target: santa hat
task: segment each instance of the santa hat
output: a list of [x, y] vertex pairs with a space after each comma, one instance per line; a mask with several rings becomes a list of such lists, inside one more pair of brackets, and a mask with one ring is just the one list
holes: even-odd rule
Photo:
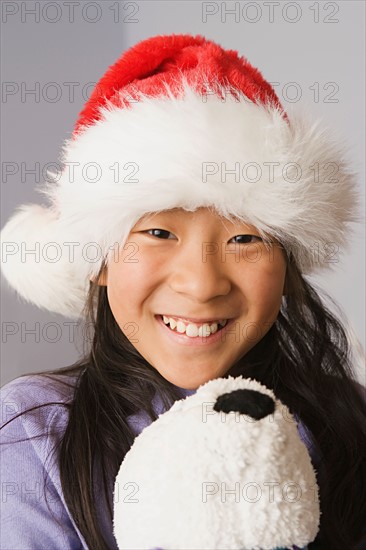
[[173, 35], [150, 37], [126, 51], [101, 79], [78, 117], [72, 137], [64, 143], [62, 156], [63, 168], [61, 176], [43, 184], [38, 190], [49, 200], [49, 206], [27, 204], [19, 207], [2, 230], [2, 272], [11, 286], [23, 298], [41, 308], [78, 319], [84, 306], [90, 280], [96, 277], [104, 259], [111, 261], [117, 246], [123, 246], [133, 226], [143, 214], [179, 207], [191, 211], [199, 207], [214, 207], [220, 215], [241, 220], [256, 227], [263, 238], [275, 237], [290, 252], [304, 274], [331, 267], [330, 252], [346, 246], [349, 238], [349, 222], [359, 221], [357, 184], [354, 175], [347, 165], [341, 148], [320, 122], [285, 113], [272, 87], [245, 58], [201, 36]]

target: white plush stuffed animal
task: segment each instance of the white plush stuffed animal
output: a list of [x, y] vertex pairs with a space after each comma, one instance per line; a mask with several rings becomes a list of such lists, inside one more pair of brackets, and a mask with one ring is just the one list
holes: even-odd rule
[[318, 487], [314, 470], [306, 447], [300, 438], [295, 421], [286, 406], [276, 398], [273, 392], [258, 382], [241, 376], [215, 379], [200, 386], [196, 393], [174, 403], [172, 407], [139, 434], [124, 459], [116, 479], [114, 511], [114, 533], [120, 550], [212, 550], [217, 549], [244, 550], [304, 547], [315, 539], [319, 528], [320, 514]]

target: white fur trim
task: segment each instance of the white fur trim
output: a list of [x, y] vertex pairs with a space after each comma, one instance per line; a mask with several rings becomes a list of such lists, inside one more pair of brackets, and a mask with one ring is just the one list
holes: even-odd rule
[[27, 302], [33, 303], [40, 308], [59, 313], [66, 316], [77, 317], [83, 309], [88, 284], [86, 264], [79, 261], [73, 262], [72, 251], [74, 247], [64, 243], [71, 243], [72, 239], [68, 233], [67, 228], [62, 227], [57, 214], [52, 209], [33, 204], [20, 206], [7, 223], [1, 232], [1, 262], [2, 272], [10, 286]]
[[[215, 95], [201, 96], [184, 82], [182, 95], [154, 98], [140, 95], [140, 100], [122, 109], [110, 104], [101, 110], [102, 118], [92, 126], [86, 128], [77, 138], [66, 142], [63, 151], [64, 170], [58, 181], [46, 184], [40, 191], [50, 200], [53, 211], [59, 214], [49, 232], [41, 223], [42, 238], [54, 232], [63, 236], [66, 230], [69, 240], [95, 244], [100, 247], [99, 261], [88, 261], [78, 250], [73, 270], [64, 263], [47, 271], [47, 293], [40, 284], [40, 293], [27, 287], [21, 275], [25, 266], [18, 265], [19, 272], [15, 277], [18, 292], [39, 305], [73, 316], [79, 316], [89, 279], [97, 276], [103, 257], [111, 261], [118, 244], [122, 246], [134, 224], [145, 213], [180, 207], [192, 211], [199, 207], [212, 206], [224, 217], [236, 217], [256, 226], [262, 237], [277, 237], [293, 255], [304, 274], [335, 266], [328, 259], [333, 250], [349, 246], [348, 224], [359, 220], [356, 176], [349, 170], [340, 147], [319, 122], [311, 123], [291, 115], [289, 125], [276, 107], [253, 104], [244, 96], [236, 97], [222, 93], [223, 100]], [[231, 170], [239, 165], [239, 175], [227, 174], [225, 179], [222, 167]], [[28, 241], [28, 229], [24, 226], [20, 240]], [[337, 169], [336, 182], [330, 181], [332, 166]], [[216, 173], [203, 177], [204, 169], [213, 169]], [[33, 266], [35, 275], [43, 266]], [[10, 225], [7, 229], [7, 236], [11, 241]], [[8, 279], [11, 284], [13, 275], [8, 271]], [[53, 300], [58, 294], [63, 300]]]

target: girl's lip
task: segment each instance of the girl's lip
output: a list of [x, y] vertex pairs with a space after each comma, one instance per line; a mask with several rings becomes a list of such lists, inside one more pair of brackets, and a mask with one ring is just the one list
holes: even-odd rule
[[218, 323], [218, 321], [223, 320], [230, 320], [223, 316], [216, 319], [212, 318], [199, 319], [197, 318], [188, 318], [180, 316], [173, 315], [167, 314], [159, 314], [162, 316], [166, 315], [165, 316], [169, 318], [172, 318], [176, 320], [182, 320], [188, 323], [201, 324], [202, 324], [206, 323], [211, 324], [215, 322]]
[[175, 343], [182, 344], [188, 346], [204, 346], [209, 344], [218, 342], [235, 320], [236, 319], [232, 319], [228, 320], [226, 325], [220, 330], [213, 334], [207, 337], [190, 337], [183, 333], [179, 333], [169, 328], [164, 322], [160, 315], [155, 315], [155, 317], [167, 336]]

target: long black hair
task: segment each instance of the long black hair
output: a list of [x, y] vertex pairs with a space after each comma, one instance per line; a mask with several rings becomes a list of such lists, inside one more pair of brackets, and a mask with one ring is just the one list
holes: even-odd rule
[[[366, 510], [366, 405], [355, 382], [355, 373], [344, 325], [323, 302], [318, 291], [301, 275], [292, 257], [287, 265], [286, 282], [287, 294], [283, 297], [278, 317], [266, 335], [224, 375], [253, 377], [273, 391], [305, 425], [311, 434], [316, 451], [320, 457], [323, 474], [322, 491], [320, 495], [322, 547], [337, 550], [352, 549], [360, 539], [365, 526]], [[92, 338], [85, 347], [82, 359], [68, 367], [40, 374], [62, 380], [62, 375], [75, 376], [73, 399], [67, 405], [69, 414], [67, 427], [56, 448], [64, 497], [70, 512], [89, 547], [95, 550], [107, 550], [108, 546], [99, 523], [96, 504], [102, 498], [94, 492], [97, 481], [102, 484], [104, 503], [108, 510], [112, 529], [113, 499], [111, 487], [123, 458], [133, 443], [134, 435], [127, 421], [129, 415], [145, 410], [153, 422], [157, 416], [150, 402], [158, 391], [167, 409], [181, 396], [177, 387], [166, 380], [140, 355], [120, 329], [110, 309], [106, 288], [91, 281], [83, 319], [92, 329]]]

